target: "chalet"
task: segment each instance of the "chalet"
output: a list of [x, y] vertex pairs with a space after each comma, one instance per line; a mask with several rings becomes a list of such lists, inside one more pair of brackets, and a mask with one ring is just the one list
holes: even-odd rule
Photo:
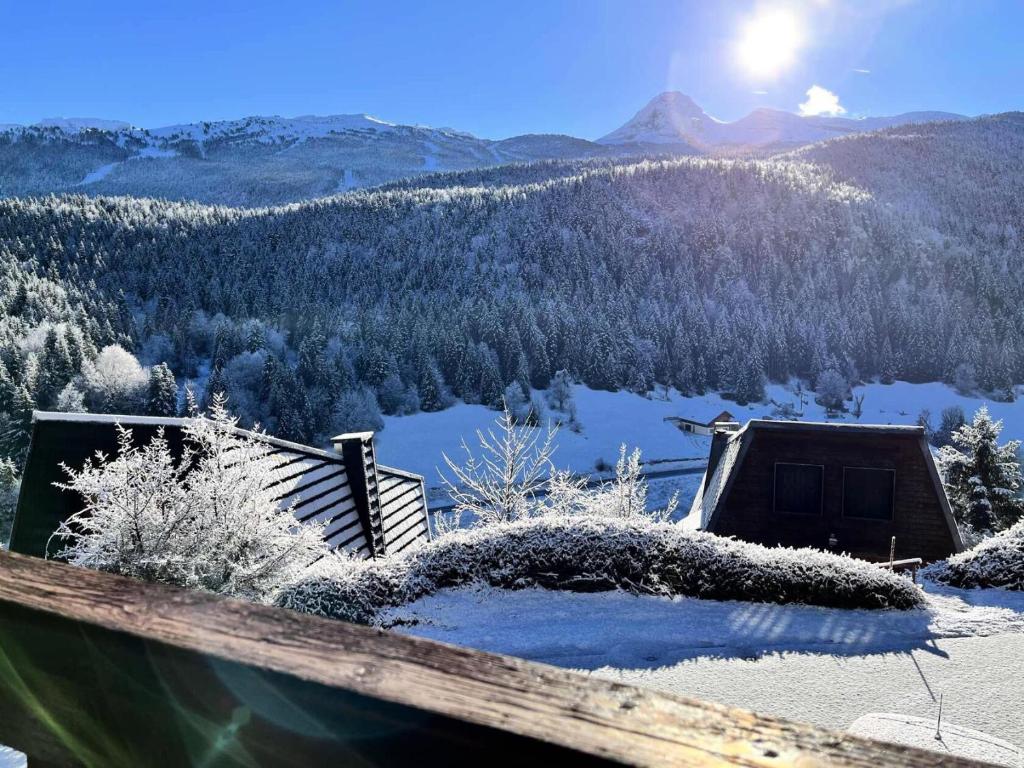
[[719, 425], [713, 437], [707, 469], [684, 525], [769, 546], [809, 547], [846, 553], [872, 561], [889, 561], [891, 538], [895, 537], [896, 558], [920, 558], [926, 562], [942, 559], [964, 549], [922, 427], [913, 426], [863, 425], [752, 420], [741, 429], [736, 425]]
[[680, 430], [687, 433], [702, 435], [711, 435], [716, 424], [723, 423], [734, 423], [735, 419], [729, 411], [723, 411], [710, 418], [710, 414], [688, 417], [666, 417], [666, 421], [673, 423]]
[[[334, 450], [322, 450], [238, 429], [239, 434], [252, 436], [270, 445], [274, 454], [300, 476], [291, 493], [280, 500], [282, 507], [294, 503], [297, 520], [327, 522], [325, 538], [332, 548], [368, 557], [400, 552], [419, 540], [430, 539], [428, 513], [422, 477], [376, 463], [372, 432], [339, 435], [332, 440]], [[55, 487], [54, 483], [68, 480], [60, 465], [78, 468], [99, 451], [111, 456], [117, 453], [116, 423], [131, 428], [136, 441], [150, 440], [161, 426], [173, 453], [181, 454], [186, 419], [149, 417], [34, 412], [30, 447], [10, 542], [11, 551], [44, 557], [49, 539], [60, 523], [82, 508], [79, 496]]]

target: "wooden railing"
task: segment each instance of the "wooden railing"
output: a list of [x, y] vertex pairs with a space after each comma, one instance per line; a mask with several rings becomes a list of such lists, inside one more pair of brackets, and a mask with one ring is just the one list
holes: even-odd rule
[[534, 768], [582, 764], [729, 766], [965, 766], [969, 763], [702, 702], [673, 697], [533, 663], [300, 614], [137, 581], [13, 554], [0, 553], [0, 742], [29, 754], [29, 765], [145, 766], [214, 765], [265, 766], [471, 765], [477, 767], [514, 763]]

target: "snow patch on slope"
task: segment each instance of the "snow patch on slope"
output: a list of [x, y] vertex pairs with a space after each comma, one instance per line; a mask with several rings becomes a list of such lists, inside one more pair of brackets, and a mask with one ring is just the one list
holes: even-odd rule
[[105, 164], [87, 174], [77, 186], [83, 186], [98, 182], [105, 178], [116, 168], [126, 162], [142, 159], [148, 159], [169, 158], [176, 157], [179, 153], [175, 150], [161, 148], [153, 146], [148, 146], [143, 148], [136, 154], [122, 161]]

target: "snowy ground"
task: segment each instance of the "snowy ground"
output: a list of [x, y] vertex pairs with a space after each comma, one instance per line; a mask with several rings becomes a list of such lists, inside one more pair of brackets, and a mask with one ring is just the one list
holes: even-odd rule
[[[714, 416], [726, 409], [740, 421], [776, 415], [777, 405], [788, 403], [801, 408], [794, 393], [780, 384], [767, 387], [768, 402], [741, 407], [714, 394], [686, 398], [671, 390], [668, 400], [645, 397], [628, 392], [603, 392], [576, 385], [573, 393], [582, 430], [578, 435], [564, 428], [559, 434], [555, 464], [582, 473], [592, 473], [599, 458], [613, 465], [621, 443], [641, 448], [645, 462], [690, 458], [705, 459], [711, 438], [684, 434], [664, 418], [671, 416]], [[376, 449], [379, 462], [425, 475], [427, 487], [439, 485], [438, 468], [444, 468], [443, 453], [461, 460], [460, 441], [464, 438], [475, 449], [475, 430], [491, 427], [497, 413], [483, 406], [459, 404], [445, 411], [385, 418], [386, 428], [376, 436]], [[841, 420], [864, 423], [914, 424], [921, 409], [928, 409], [936, 426], [943, 408], [958, 404], [969, 418], [980, 405], [987, 404], [994, 417], [1005, 420], [1004, 438], [1024, 439], [1024, 403], [993, 403], [981, 398], [963, 396], [942, 383], [914, 384], [899, 381], [891, 385], [871, 384], [855, 388], [855, 394], [864, 394], [863, 413], [858, 421], [848, 414]], [[807, 393], [802, 420], [826, 421], [824, 409], [813, 402], [813, 393]]]
[[1021, 706], [1024, 672], [1014, 660], [1024, 659], [1024, 594], [993, 590], [955, 590], [927, 584], [928, 607], [913, 611], [851, 611], [810, 607], [629, 596], [622, 592], [579, 594], [532, 589], [515, 592], [475, 588], [447, 590], [391, 612], [389, 619], [402, 622], [397, 631], [581, 670], [682, 695], [695, 696], [834, 728], [844, 728], [868, 712], [889, 712], [934, 718], [940, 692], [945, 694], [945, 715], [952, 722], [1024, 745], [1024, 711]]
[[27, 759], [23, 754], [0, 744], [0, 768], [26, 768], [27, 764]]
[[966, 729], [937, 718], [919, 718], [889, 713], [871, 713], [860, 718], [851, 725], [848, 731], [853, 734], [882, 741], [935, 751], [1013, 768], [1022, 768], [1022, 757], [1020, 750], [1013, 745], [990, 735], [970, 729]]

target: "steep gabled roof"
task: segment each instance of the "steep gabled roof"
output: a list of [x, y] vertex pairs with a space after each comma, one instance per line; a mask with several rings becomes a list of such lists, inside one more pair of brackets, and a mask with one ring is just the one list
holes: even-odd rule
[[708, 529], [712, 514], [716, 509], [734, 475], [733, 469], [741, 462], [741, 455], [749, 442], [746, 438], [748, 431], [746, 426], [736, 432], [726, 435], [722, 438], [727, 441], [723, 451], [715, 466], [709, 466], [695, 496], [689, 513], [683, 521], [684, 525], [696, 529]]
[[958, 551], [963, 550], [963, 543], [931, 452], [928, 446], [923, 426], [881, 425], [790, 421], [755, 419], [736, 432], [721, 436], [728, 441], [717, 463], [709, 466], [698, 489], [689, 513], [682, 524], [695, 529], [711, 530], [720, 514], [722, 505], [734, 480], [741, 471], [746, 453], [759, 432], [782, 431], [807, 434], [880, 435], [887, 435], [916, 439], [950, 533]]
[[724, 410], [720, 411], [715, 411], [710, 409], [706, 409], [695, 414], [690, 414], [683, 416], [667, 416], [666, 420], [677, 422], [683, 422], [701, 426], [710, 427], [714, 424], [720, 422], [727, 421], [731, 422], [734, 418], [730, 412]]
[[[295, 481], [295, 486], [278, 500], [282, 506], [294, 506], [296, 518], [301, 522], [326, 523], [324, 538], [331, 547], [365, 556], [400, 550], [430, 535], [422, 476], [376, 465], [372, 444], [372, 433], [347, 435], [335, 439], [336, 451], [324, 450], [236, 428], [236, 433], [267, 443], [286, 470], [279, 482]], [[162, 428], [173, 453], [180, 455], [184, 441], [184, 429], [190, 419], [38, 412], [33, 414], [33, 433], [11, 538], [11, 550], [41, 556], [46, 553], [47, 541], [60, 522], [79, 509], [80, 499], [55, 487], [53, 483], [67, 479], [59, 464], [78, 468], [98, 451], [113, 455], [117, 448], [116, 424], [131, 428], [137, 441], [149, 440]]]

